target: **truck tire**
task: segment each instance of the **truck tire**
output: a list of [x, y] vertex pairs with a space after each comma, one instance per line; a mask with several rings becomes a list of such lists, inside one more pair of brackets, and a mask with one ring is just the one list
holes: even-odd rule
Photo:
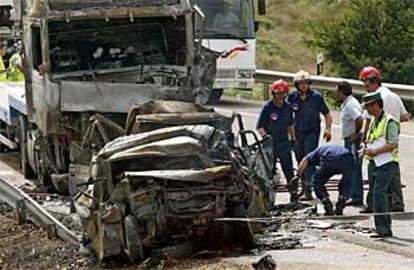
[[29, 179], [33, 178], [35, 174], [28, 161], [27, 150], [27, 124], [25, 120], [24, 116], [20, 115], [19, 118], [19, 144], [20, 162], [20, 166], [23, 174], [25, 178]]
[[217, 102], [219, 101], [223, 93], [223, 89], [212, 89], [212, 90], [209, 97], [208, 102], [208, 103], [212, 103]]
[[[7, 147], [1, 143], [0, 144], [0, 153], [8, 152], [7, 151]], [[6, 127], [6, 123], [4, 123], [4, 122], [0, 120], [0, 129], [5, 129]]]
[[125, 252], [129, 258], [131, 262], [139, 262], [143, 260], [144, 258], [143, 246], [138, 231], [138, 223], [135, 217], [131, 215], [127, 215], [124, 220], [125, 236], [125, 242], [126, 248]]

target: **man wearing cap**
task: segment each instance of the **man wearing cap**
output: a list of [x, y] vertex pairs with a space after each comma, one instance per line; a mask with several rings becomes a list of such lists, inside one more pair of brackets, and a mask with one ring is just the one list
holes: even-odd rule
[[341, 103], [341, 119], [342, 135], [344, 139], [344, 147], [348, 149], [354, 158], [354, 163], [355, 163], [352, 181], [351, 196], [351, 200], [347, 202], [347, 205], [363, 205], [363, 184], [362, 177], [361, 160], [359, 156], [359, 153], [362, 136], [361, 130], [363, 125], [362, 112], [362, 107], [356, 98], [352, 96], [352, 86], [346, 81], [342, 81], [337, 84], [336, 89], [337, 98]]
[[[302, 160], [299, 165], [297, 176], [294, 178], [300, 178], [305, 173], [309, 166], [318, 166], [315, 172], [312, 176], [312, 181], [317, 198], [321, 201], [324, 206], [325, 211], [325, 215], [342, 215], [346, 204], [345, 204], [350, 195], [354, 165], [354, 159], [350, 152], [344, 147], [340, 145], [334, 145], [330, 144], [321, 146], [320, 146], [306, 155]], [[333, 175], [341, 174], [342, 178], [338, 185], [338, 199], [336, 205], [335, 211], [334, 211], [332, 202], [325, 186], [326, 182], [333, 176]], [[293, 179], [294, 183], [298, 181], [297, 179]]]
[[[331, 140], [331, 133], [332, 117], [329, 108], [321, 95], [310, 88], [311, 80], [310, 74], [305, 71], [301, 70], [295, 74], [293, 82], [297, 90], [289, 94], [288, 101], [291, 105], [293, 109], [295, 118], [295, 130], [297, 141], [295, 153], [298, 164], [302, 160], [304, 156], [313, 150], [318, 147], [321, 127], [320, 115], [323, 114], [325, 121], [325, 129], [323, 136], [327, 142]], [[305, 185], [305, 192], [303, 200], [312, 200], [311, 175], [314, 170], [314, 168], [307, 171], [303, 178]]]
[[[391, 184], [395, 179], [400, 177], [398, 148], [400, 127], [399, 122], [384, 110], [384, 103], [379, 92], [375, 92], [365, 95], [362, 99], [364, 107], [373, 118], [370, 124], [367, 135], [367, 140], [366, 157], [369, 161], [368, 168], [368, 173], [369, 183], [372, 194], [372, 204], [374, 213], [389, 213], [388, 192]], [[385, 215], [377, 215], [374, 217], [377, 234], [370, 236], [375, 238], [382, 237], [388, 237], [392, 236], [391, 225], [391, 216]]]
[[290, 150], [296, 139], [293, 124], [293, 114], [291, 105], [284, 101], [289, 90], [289, 85], [284, 80], [278, 80], [272, 84], [272, 100], [266, 103], [263, 107], [259, 116], [257, 124], [257, 129], [261, 136], [271, 135], [273, 140], [273, 154], [274, 158], [273, 171], [276, 172], [276, 160], [279, 159], [283, 172], [287, 181], [290, 194], [290, 198], [291, 202], [297, 202], [297, 183], [290, 182], [294, 175], [293, 168], [292, 155]]
[[[383, 101], [385, 111], [389, 114], [394, 117], [394, 119], [400, 122], [405, 122], [409, 120], [409, 115], [400, 97], [389, 89], [383, 86], [382, 85], [382, 76], [380, 72], [376, 67], [369, 66], [362, 69], [359, 75], [359, 79], [363, 82], [366, 88], [369, 93], [380, 93]], [[390, 190], [391, 198], [391, 207], [392, 211], [404, 211], [404, 203], [403, 194], [401, 186], [401, 180], [398, 176], [391, 184]], [[363, 117], [365, 120], [364, 139], [365, 141], [370, 123], [370, 118], [368, 113], [364, 110]], [[372, 212], [372, 195], [369, 190], [367, 197], [367, 208], [360, 212], [367, 213]]]

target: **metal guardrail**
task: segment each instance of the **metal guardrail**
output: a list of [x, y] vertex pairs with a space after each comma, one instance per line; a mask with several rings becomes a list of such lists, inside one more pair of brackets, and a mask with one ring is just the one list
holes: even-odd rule
[[36, 202], [29, 196], [18, 188], [12, 185], [5, 180], [0, 177], [0, 201], [3, 201], [15, 209], [15, 211], [20, 211], [24, 212], [23, 215], [27, 214], [27, 218], [31, 220], [35, 224], [40, 227], [42, 227], [48, 231], [52, 228], [54, 234], [64, 241], [77, 245], [79, 245], [79, 241], [75, 235], [61, 223], [55, 218], [46, 211]]
[[[317, 90], [334, 91], [337, 83], [346, 80], [352, 85], [354, 93], [358, 95], [362, 95], [367, 93], [364, 85], [361, 81], [353, 79], [337, 78], [333, 77], [315, 76], [311, 76], [312, 80], [312, 88]], [[276, 71], [262, 70], [256, 70], [256, 83], [264, 83], [264, 93], [266, 94], [269, 84], [279, 79], [283, 79], [291, 85], [293, 84], [293, 78], [295, 73], [280, 72]], [[410, 101], [414, 101], [414, 85], [407, 85], [397, 84], [383, 83], [383, 87], [384, 86], [390, 89], [395, 93], [399, 95], [403, 100]]]

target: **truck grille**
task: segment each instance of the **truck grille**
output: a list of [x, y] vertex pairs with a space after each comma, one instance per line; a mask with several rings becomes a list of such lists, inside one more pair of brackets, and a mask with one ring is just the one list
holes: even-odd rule
[[224, 69], [220, 69], [222, 70], [217, 70], [216, 78], [236, 78], [236, 70]]

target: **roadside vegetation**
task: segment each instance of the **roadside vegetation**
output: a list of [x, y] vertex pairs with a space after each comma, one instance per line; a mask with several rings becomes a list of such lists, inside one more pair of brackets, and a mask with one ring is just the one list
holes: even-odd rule
[[[410, 0], [276, 0], [267, 2], [267, 12], [265, 16], [257, 17], [260, 22], [260, 28], [257, 34], [257, 68], [290, 72], [295, 72], [301, 69], [307, 70], [312, 74], [316, 74], [316, 56], [319, 52], [323, 52], [325, 57], [324, 75], [357, 79], [360, 68], [371, 64], [380, 68], [386, 82], [409, 84], [414, 84], [414, 1]], [[251, 99], [263, 99], [263, 92], [260, 84], [252, 92], [229, 89], [224, 92], [228, 95], [237, 95]]]
[[[348, 1], [334, 0], [267, 0], [267, 12], [265, 16], [258, 16], [256, 17], [260, 24], [257, 34], [257, 67], [261, 69], [275, 70], [289, 72], [295, 72], [301, 69], [307, 70], [312, 74], [316, 74], [316, 55], [321, 51], [310, 46], [306, 41], [307, 35], [311, 35], [309, 28], [310, 22], [315, 22], [330, 21], [344, 12], [345, 2]], [[256, 85], [253, 91], [246, 91], [231, 89], [226, 89], [224, 94], [234, 96], [238, 95], [244, 98], [262, 100], [263, 96], [262, 85]], [[338, 74], [327, 71], [330, 65], [329, 62], [325, 64], [326, 75], [335, 76]]]

